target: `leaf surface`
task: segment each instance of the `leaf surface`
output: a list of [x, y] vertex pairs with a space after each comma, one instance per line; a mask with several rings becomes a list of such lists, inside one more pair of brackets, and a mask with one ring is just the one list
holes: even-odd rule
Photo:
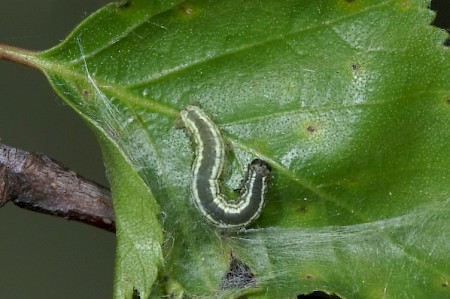
[[[423, 297], [444, 298], [449, 296], [450, 256], [450, 158], [448, 154], [450, 142], [450, 53], [443, 45], [445, 33], [429, 25], [433, 17], [426, 0], [370, 1], [135, 1], [123, 5], [111, 4], [87, 19], [60, 45], [30, 58], [45, 72], [56, 91], [93, 126], [105, 144], [124, 159], [119, 163], [110, 163], [109, 171], [128, 174], [145, 183], [150, 203], [155, 197], [162, 212], [152, 203], [142, 204], [153, 208], [149, 218], [158, 215], [165, 234], [163, 247], [165, 260], [159, 285], [164, 292], [177, 295], [229, 297], [247, 293], [255, 297], [290, 297], [319, 290], [349, 298], [396, 298]], [[256, 156], [268, 161], [274, 169], [266, 208], [258, 221], [248, 230], [237, 232], [220, 232], [206, 224], [189, 201], [193, 146], [185, 131], [175, 126], [179, 111], [191, 103], [198, 103], [220, 128], [231, 149], [222, 185], [230, 189], [237, 188], [249, 162]], [[231, 261], [231, 254], [251, 271], [256, 285], [236, 276], [234, 288], [223, 282]], [[135, 218], [138, 210], [128, 208], [124, 200], [145, 202], [144, 198], [119, 191], [121, 203], [115, 208], [124, 226]], [[159, 236], [160, 227], [152, 221], [131, 232], [133, 241], [144, 235], [162, 246]], [[130, 246], [127, 234], [118, 234], [118, 252]], [[147, 256], [144, 249], [130, 260], [126, 268]], [[159, 265], [157, 253], [150, 258], [149, 268]], [[149, 293], [139, 285], [134, 277], [130, 283], [144, 294]], [[118, 175], [119, 180], [112, 180], [113, 189], [124, 176]], [[153, 237], [145, 234], [143, 230], [156, 232]], [[133, 190], [133, 183], [121, 190]]]
[[159, 207], [147, 186], [133, 168], [108, 140], [100, 139], [105, 163], [112, 188], [112, 193], [114, 200], [114, 208], [116, 212], [117, 234], [118, 244], [116, 252], [116, 262], [114, 292], [114, 298], [131, 298], [135, 289], [139, 291], [142, 298], [147, 298], [151, 292], [152, 286], [157, 277], [158, 269], [163, 263], [161, 247], [163, 236], [158, 220], [159, 212]]

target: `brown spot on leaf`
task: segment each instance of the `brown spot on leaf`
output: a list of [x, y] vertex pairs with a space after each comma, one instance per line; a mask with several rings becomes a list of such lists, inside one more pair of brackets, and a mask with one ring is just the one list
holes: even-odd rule
[[185, 2], [176, 8], [179, 15], [182, 19], [189, 20], [193, 19], [194, 18], [200, 14], [201, 8], [195, 4], [189, 2]]
[[309, 280], [313, 279], [314, 278], [312, 274], [306, 274], [305, 278]]
[[316, 130], [317, 129], [313, 126], [311, 125], [306, 128], [309, 133], [314, 133]]
[[83, 89], [82, 92], [83, 97], [87, 98], [91, 96], [91, 90], [87, 89]]
[[184, 14], [188, 15], [192, 15], [194, 11], [192, 7], [189, 7], [181, 6], [180, 9]]

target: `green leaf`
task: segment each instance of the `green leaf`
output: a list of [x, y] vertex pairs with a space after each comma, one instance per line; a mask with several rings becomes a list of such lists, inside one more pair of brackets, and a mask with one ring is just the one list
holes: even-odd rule
[[[107, 153], [105, 157], [114, 190], [119, 229], [147, 216], [152, 218], [159, 209], [152, 203], [153, 195], [161, 207], [160, 222], [164, 230], [164, 261], [154, 294], [229, 297], [247, 294], [256, 298], [290, 297], [318, 290], [348, 298], [446, 298], [450, 296], [450, 231], [450, 154], [450, 53], [443, 43], [447, 34], [429, 25], [433, 17], [426, 0], [356, 1], [145, 1], [135, 0], [123, 5], [111, 4], [85, 20], [60, 46], [26, 58], [43, 71], [61, 97], [95, 128]], [[238, 232], [221, 232], [206, 224], [188, 200], [193, 147], [185, 131], [174, 126], [180, 109], [197, 102], [220, 128], [230, 147], [229, 162], [222, 184], [230, 190], [238, 186], [247, 165], [255, 156], [271, 163], [273, 174], [266, 209], [251, 229]], [[129, 285], [117, 288], [130, 293], [132, 285], [145, 296], [159, 262], [159, 257], [133, 245], [141, 237], [160, 245], [159, 226], [150, 219], [144, 226], [118, 234], [118, 266], [127, 269], [149, 262], [142, 272], [153, 273], [147, 277], [127, 277]], [[136, 249], [135, 258], [125, 259], [127, 248]], [[128, 177], [138, 182], [121, 184]], [[117, 291], [116, 298], [131, 296]]]
[[114, 293], [114, 298], [132, 298], [134, 289], [138, 290], [142, 298], [147, 298], [151, 292], [152, 286], [157, 277], [159, 267], [163, 262], [161, 247], [163, 236], [158, 220], [159, 207], [147, 186], [135, 170], [124, 158], [114, 145], [107, 140], [100, 137], [104, 159], [112, 189], [116, 214], [117, 238], [119, 242], [116, 253], [116, 267]]

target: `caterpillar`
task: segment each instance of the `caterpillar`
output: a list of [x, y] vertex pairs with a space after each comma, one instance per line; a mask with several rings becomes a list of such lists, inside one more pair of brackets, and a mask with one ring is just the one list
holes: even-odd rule
[[228, 200], [220, 191], [220, 178], [224, 169], [225, 159], [225, 145], [219, 129], [213, 121], [197, 106], [190, 105], [181, 111], [181, 119], [188, 132], [192, 135], [196, 146], [195, 157], [192, 168], [191, 198], [195, 206], [207, 221], [220, 228], [234, 228], [245, 227], [258, 218], [262, 211], [265, 203], [265, 196], [268, 186], [268, 179], [271, 173], [271, 168], [266, 162], [260, 159], [255, 159], [249, 164], [245, 180], [239, 196], [237, 200], [233, 201]]

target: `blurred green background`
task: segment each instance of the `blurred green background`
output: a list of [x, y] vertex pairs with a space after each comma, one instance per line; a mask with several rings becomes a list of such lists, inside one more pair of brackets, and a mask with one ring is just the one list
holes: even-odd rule
[[[86, 225], [20, 209], [11, 203], [0, 209], [0, 299], [43, 298], [47, 299], [60, 298], [112, 298], [115, 239], [113, 234]], [[99, 150], [95, 139], [87, 127], [75, 113], [57, 97], [49, 85], [45, 77], [37, 71], [5, 61], [0, 61], [0, 138], [3, 143], [26, 150], [42, 152], [60, 161], [73, 170], [106, 186], [107, 184]], [[97, 0], [84, 1], [76, 0], [49, 0], [31, 1], [21, 0], [11, 1], [1, 0], [0, 11], [0, 43], [7, 44], [32, 50], [44, 50], [56, 45], [84, 18], [108, 2]], [[435, 24], [443, 28], [450, 29], [450, 0], [435, 0], [430, 7], [438, 12]]]

